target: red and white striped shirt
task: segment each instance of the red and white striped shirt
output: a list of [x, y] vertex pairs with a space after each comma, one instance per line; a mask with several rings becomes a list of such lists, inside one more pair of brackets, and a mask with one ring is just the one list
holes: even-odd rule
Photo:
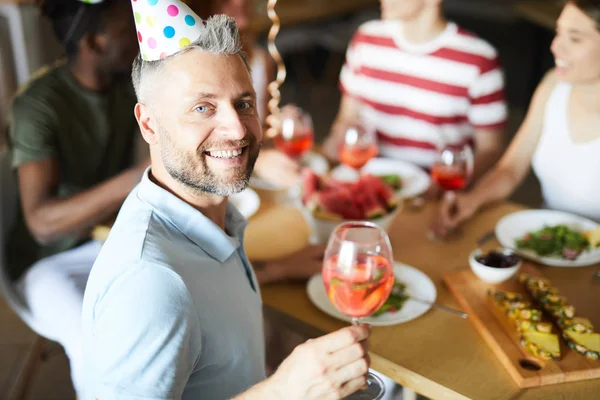
[[472, 143], [474, 129], [493, 129], [502, 128], [506, 122], [507, 114], [504, 98], [504, 80], [496, 50], [488, 43], [452, 23], [433, 41], [420, 45], [407, 43], [401, 35], [401, 22], [376, 20], [363, 24], [355, 34], [347, 51], [346, 62], [341, 72], [340, 85], [344, 93], [360, 100], [362, 104], [361, 116], [370, 125], [377, 129], [381, 155], [405, 160], [427, 168], [433, 164], [438, 149], [444, 146]]

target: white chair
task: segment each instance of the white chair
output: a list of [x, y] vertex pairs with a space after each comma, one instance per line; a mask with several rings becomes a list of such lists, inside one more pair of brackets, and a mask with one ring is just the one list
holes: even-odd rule
[[[16, 289], [8, 274], [5, 253], [5, 242], [17, 214], [18, 200], [17, 192], [16, 175], [11, 167], [9, 150], [5, 147], [0, 149], [0, 291], [11, 308], [31, 329], [35, 331], [35, 324], [30, 311]], [[8, 392], [9, 398], [23, 398], [29, 386], [29, 381], [34, 375], [34, 371], [37, 367], [40, 359], [44, 360], [50, 352], [47, 340], [37, 334], [33, 346], [36, 350], [30, 354], [25, 362], [21, 371], [21, 377]]]
[[14, 221], [17, 215], [18, 207], [17, 183], [16, 174], [11, 165], [10, 151], [6, 147], [0, 149], [0, 292], [4, 297], [7, 303], [11, 308], [23, 321], [26, 325], [35, 332], [39, 333], [40, 331], [36, 326], [36, 322], [22, 297], [17, 290], [14, 283], [8, 273], [8, 268], [5, 256], [5, 242]]

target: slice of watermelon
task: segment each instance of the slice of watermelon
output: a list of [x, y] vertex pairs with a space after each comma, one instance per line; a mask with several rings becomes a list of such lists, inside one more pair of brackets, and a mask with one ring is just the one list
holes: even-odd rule
[[362, 219], [362, 214], [356, 203], [353, 201], [352, 194], [347, 188], [341, 188], [337, 190], [331, 190], [317, 193], [317, 202], [319, 210], [329, 212], [327, 213], [340, 215], [345, 219]]
[[373, 191], [367, 190], [364, 194], [364, 198], [366, 201], [363, 205], [363, 213], [367, 219], [371, 219], [383, 217], [386, 213], [386, 208], [381, 205], [378, 199]]
[[383, 207], [379, 201], [374, 190], [367, 183], [358, 181], [354, 186], [353, 192], [355, 201], [357, 202], [363, 214], [363, 218], [370, 219], [379, 218], [386, 214], [386, 207]]
[[324, 178], [322, 181], [322, 190], [326, 191], [329, 190], [337, 190], [342, 188], [347, 189], [352, 189], [353, 185], [353, 183], [340, 181], [330, 178]]
[[364, 219], [374, 219], [383, 217], [386, 213], [386, 211], [376, 197], [370, 192], [363, 192], [355, 197], [356, 202], [358, 203], [361, 210], [362, 215]]
[[384, 205], [387, 210], [391, 210], [395, 208], [398, 203], [398, 199], [396, 194], [392, 188], [384, 183], [377, 176], [366, 174], [361, 176], [360, 180], [364, 186], [361, 187], [367, 187], [375, 192], [376, 196], [380, 202]]

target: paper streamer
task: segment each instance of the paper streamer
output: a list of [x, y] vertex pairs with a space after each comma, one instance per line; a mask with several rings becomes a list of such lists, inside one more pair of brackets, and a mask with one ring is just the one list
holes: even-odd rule
[[280, 110], [279, 106], [281, 98], [280, 88], [285, 81], [286, 77], [286, 69], [282, 58], [276, 46], [275, 41], [281, 26], [280, 20], [275, 10], [277, 0], [268, 0], [267, 7], [268, 18], [273, 22], [268, 34], [268, 50], [271, 56], [274, 60], [277, 66], [277, 72], [276, 79], [269, 84], [268, 88], [271, 98], [268, 103], [268, 107], [270, 114], [266, 121], [269, 126], [266, 132], [266, 137], [271, 138], [278, 134], [278, 125]]

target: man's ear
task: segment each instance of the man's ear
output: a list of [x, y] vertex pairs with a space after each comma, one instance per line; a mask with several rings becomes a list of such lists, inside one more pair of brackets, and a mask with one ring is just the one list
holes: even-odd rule
[[109, 43], [109, 39], [106, 35], [98, 34], [86, 33], [81, 40], [81, 46], [84, 46], [88, 52], [95, 54], [99, 56], [103, 56], [107, 52]]
[[147, 105], [141, 103], [137, 103], [134, 109], [134, 113], [137, 121], [140, 128], [141, 133], [144, 139], [148, 144], [152, 145], [156, 145], [158, 142], [158, 126], [155, 115]]

